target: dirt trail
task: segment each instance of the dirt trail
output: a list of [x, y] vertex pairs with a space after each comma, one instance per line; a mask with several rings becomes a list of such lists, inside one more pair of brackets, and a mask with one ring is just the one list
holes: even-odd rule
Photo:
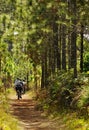
[[50, 121], [47, 117], [43, 116], [42, 111], [39, 111], [35, 109], [36, 102], [26, 94], [24, 94], [22, 99], [21, 100], [17, 100], [16, 97], [16, 95], [12, 96], [10, 96], [11, 112], [15, 117], [16, 118], [19, 120], [19, 125], [21, 126], [21, 130], [63, 130], [62, 125], [60, 128], [56, 128], [55, 126], [55, 122], [51, 120]]

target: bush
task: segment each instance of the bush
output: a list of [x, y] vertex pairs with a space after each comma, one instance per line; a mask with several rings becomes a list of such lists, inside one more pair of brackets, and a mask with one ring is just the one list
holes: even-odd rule
[[80, 97], [78, 101], [78, 107], [85, 107], [89, 105], [89, 86], [83, 86], [81, 89], [80, 93]]
[[84, 59], [84, 70], [85, 72], [89, 71], [89, 52], [85, 54]]
[[[84, 99], [86, 96], [84, 98], [81, 93], [85, 93], [84, 92], [80, 92], [83, 91], [84, 91], [83, 86], [87, 85], [88, 83], [88, 81], [87, 76], [86, 78], [84, 74], [77, 75], [79, 76], [76, 78], [73, 77], [73, 72], [72, 70], [70, 71], [61, 71], [57, 73], [56, 73], [50, 78], [48, 87], [47, 88], [49, 89], [44, 90], [43, 89], [39, 95], [40, 104], [43, 106], [44, 106], [45, 109], [49, 109], [50, 113], [52, 111], [59, 110], [70, 109], [77, 110], [78, 108], [78, 102], [81, 102], [81, 104], [84, 104], [85, 101], [87, 103], [88, 98], [88, 94], [87, 96], [87, 99]], [[86, 90], [85, 92], [87, 91], [87, 87]]]
[[49, 91], [50, 93], [51, 102], [56, 104], [58, 106], [65, 107], [63, 108], [70, 107], [70, 105], [74, 97], [74, 94], [77, 89], [77, 86], [81, 85], [78, 83], [79, 81], [75, 79], [74, 79], [72, 71], [67, 71], [69, 72], [64, 71], [60, 71], [60, 72], [54, 75], [53, 74], [52, 80], [51, 80], [49, 85], [50, 87]]

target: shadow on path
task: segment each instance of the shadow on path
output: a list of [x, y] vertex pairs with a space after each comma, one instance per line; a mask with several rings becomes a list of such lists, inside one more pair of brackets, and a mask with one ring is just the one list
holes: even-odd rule
[[35, 107], [36, 103], [33, 99], [29, 99], [28, 97], [28, 99], [24, 98], [20, 100], [18, 100], [14, 98], [12, 98], [11, 100], [10, 98], [11, 110], [11, 114], [13, 114], [20, 122], [21, 127], [23, 127], [23, 130], [58, 130], [54, 127], [53, 122], [50, 122], [46, 117], [42, 116], [42, 112], [40, 111], [35, 110]]

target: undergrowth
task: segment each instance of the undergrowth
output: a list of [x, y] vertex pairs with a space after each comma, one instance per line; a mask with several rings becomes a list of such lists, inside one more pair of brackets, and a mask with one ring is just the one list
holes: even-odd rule
[[69, 130], [89, 130], [89, 120], [85, 120], [84, 118], [78, 118], [76, 113], [70, 113], [72, 112], [65, 114], [64, 112], [63, 116], [61, 116], [64, 124], [66, 124], [66, 128]]
[[56, 122], [56, 126], [59, 128], [61, 128], [62, 125], [62, 129], [65, 130], [89, 130], [89, 120], [85, 120], [84, 118], [80, 118], [78, 117], [76, 112], [64, 112], [60, 113], [61, 112], [57, 113], [51, 113], [49, 116], [49, 118], [54, 120]]
[[7, 99], [8, 92], [6, 91], [2, 91], [4, 92], [0, 92], [0, 100], [1, 98], [0, 103], [0, 130], [18, 130], [18, 126], [17, 128], [18, 124], [18, 122], [13, 116], [12, 118], [12, 114], [11, 116], [10, 113], [9, 108], [10, 110], [9, 106], [10, 107], [8, 103], [8, 97]]
[[[68, 71], [70, 72], [60, 72], [52, 76], [50, 81], [49, 82], [49, 86], [48, 84], [47, 89], [44, 89], [39, 92], [38, 97], [39, 104], [38, 107], [39, 108], [43, 109], [46, 113], [46, 114], [51, 115], [54, 117], [54, 115], [61, 117], [61, 119], [63, 123], [66, 127], [69, 130], [89, 130], [89, 95], [89, 78], [82, 74], [78, 75], [78, 77], [76, 78], [73, 77], [73, 75], [72, 71]], [[65, 112], [66, 110], [66, 114]]]
[[16, 119], [14, 119], [11, 115], [7, 113], [2, 109], [0, 109], [0, 130], [15, 130], [13, 129], [18, 130], [17, 126], [17, 122]]

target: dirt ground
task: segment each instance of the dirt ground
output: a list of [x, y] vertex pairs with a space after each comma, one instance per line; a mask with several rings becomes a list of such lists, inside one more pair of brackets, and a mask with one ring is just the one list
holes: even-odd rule
[[10, 108], [11, 114], [15, 116], [16, 120], [17, 118], [19, 122], [19, 126], [21, 127], [21, 130], [64, 130], [64, 128], [65, 126], [61, 124], [59, 128], [59, 125], [55, 123], [57, 122], [52, 119], [49, 119], [45, 116], [44, 115], [42, 111], [39, 111], [35, 109], [36, 104], [36, 100], [35, 102], [34, 99], [27, 94], [24, 94], [21, 100], [17, 100], [17, 99], [16, 95], [10, 96], [10, 103], [11, 107]]

